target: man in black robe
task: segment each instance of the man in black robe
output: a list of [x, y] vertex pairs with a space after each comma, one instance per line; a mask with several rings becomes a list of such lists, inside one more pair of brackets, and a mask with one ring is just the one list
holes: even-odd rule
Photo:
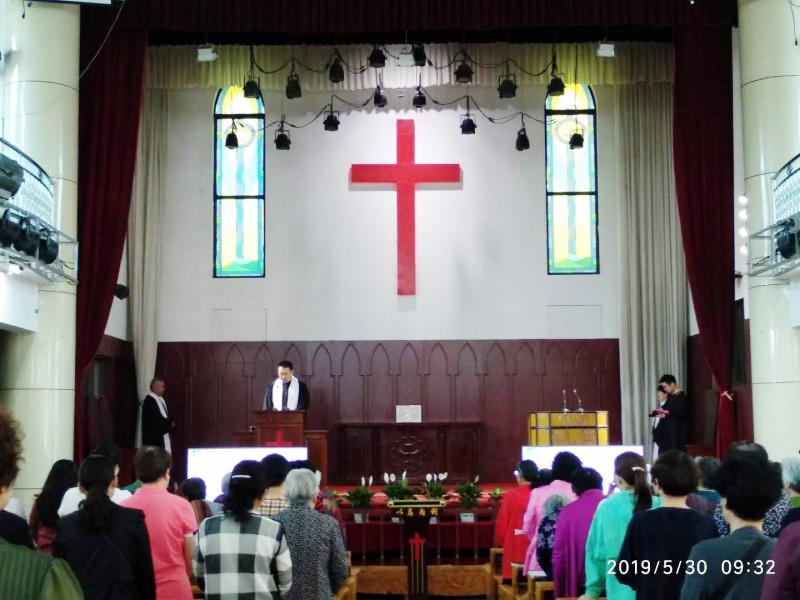
[[262, 404], [263, 410], [282, 411], [307, 410], [310, 398], [308, 389], [305, 383], [294, 376], [293, 364], [285, 359], [278, 364], [278, 378], [268, 386]]
[[151, 381], [150, 391], [143, 401], [141, 422], [142, 446], [155, 446], [164, 448], [171, 453], [170, 433], [175, 431], [176, 424], [169, 414], [167, 406], [163, 396], [166, 388], [163, 378], [156, 377]]
[[664, 374], [659, 381], [659, 389], [666, 392], [667, 398], [663, 405], [653, 411], [650, 415], [661, 417], [653, 432], [654, 440], [658, 446], [659, 454], [673, 449], [682, 451], [686, 451], [686, 422], [688, 414], [688, 401], [685, 393], [678, 385], [675, 377], [670, 374]]

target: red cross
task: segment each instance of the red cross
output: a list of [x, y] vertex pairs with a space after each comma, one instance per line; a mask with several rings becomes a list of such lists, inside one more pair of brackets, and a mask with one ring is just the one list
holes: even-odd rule
[[421, 557], [421, 551], [422, 547], [426, 544], [426, 540], [420, 536], [418, 532], [409, 540], [409, 544], [414, 548], [414, 560], [419, 561]]
[[460, 164], [415, 164], [414, 150], [415, 146], [414, 121], [409, 119], [397, 119], [397, 164], [352, 164], [351, 181], [355, 183], [390, 183], [396, 185], [397, 195], [397, 223], [398, 295], [415, 295], [415, 191], [417, 183], [458, 183], [461, 179]]
[[277, 430], [274, 441], [264, 443], [266, 447], [291, 447], [293, 444], [290, 442], [284, 440], [283, 433], [281, 430]]

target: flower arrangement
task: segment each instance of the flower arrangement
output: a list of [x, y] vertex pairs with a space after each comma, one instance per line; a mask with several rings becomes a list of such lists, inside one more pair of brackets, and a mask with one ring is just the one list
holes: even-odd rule
[[447, 493], [446, 488], [441, 484], [447, 477], [449, 473], [432, 474], [426, 474], [426, 481], [423, 485], [422, 492], [428, 499], [442, 499]]
[[353, 508], [362, 509], [368, 509], [374, 493], [369, 490], [369, 488], [373, 483], [373, 478], [371, 475], [368, 480], [364, 477], [361, 478], [361, 485], [355, 488], [347, 494], [347, 499]]
[[464, 508], [475, 508], [479, 506], [479, 501], [482, 491], [478, 484], [479, 480], [479, 476], [476, 476], [473, 481], [467, 482], [456, 486], [455, 491], [460, 496], [461, 506]]
[[383, 491], [390, 500], [397, 500], [410, 499], [414, 497], [414, 492], [409, 486], [406, 477], [406, 472], [404, 471], [398, 481], [398, 479], [395, 474], [384, 473], [384, 478], [385, 486]]

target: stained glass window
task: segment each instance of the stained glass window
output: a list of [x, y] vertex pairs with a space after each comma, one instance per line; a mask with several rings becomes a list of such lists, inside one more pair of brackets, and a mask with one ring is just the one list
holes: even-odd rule
[[[265, 175], [264, 106], [261, 98], [245, 98], [242, 87], [232, 86], [220, 90], [216, 98], [214, 116], [215, 139], [214, 188], [214, 277], [265, 277], [264, 211], [265, 207]], [[231, 133], [235, 134], [236, 148], [230, 148], [231, 137]]]
[[[579, 84], [569, 84], [562, 96], [547, 96], [545, 109], [546, 127], [546, 178], [548, 274], [599, 274], [597, 190], [596, 105], [591, 86]], [[572, 148], [570, 142], [576, 132], [583, 136], [583, 146]]]

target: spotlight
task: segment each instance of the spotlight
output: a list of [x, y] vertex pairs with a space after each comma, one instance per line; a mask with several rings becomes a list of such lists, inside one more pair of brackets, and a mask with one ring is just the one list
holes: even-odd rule
[[207, 44], [209, 45], [203, 45], [198, 47], [197, 52], [197, 62], [212, 62], [217, 59], [217, 55], [214, 49], [213, 45]]
[[233, 150], [237, 149], [239, 145], [238, 141], [238, 137], [236, 133], [237, 130], [236, 123], [232, 121], [231, 129], [229, 133], [227, 134], [225, 144], [226, 148]]
[[22, 217], [18, 214], [13, 212], [7, 208], [0, 219], [0, 245], [8, 247], [12, 246], [17, 239], [21, 231], [21, 225]]
[[468, 84], [472, 83], [473, 71], [472, 67], [464, 59], [458, 66], [455, 71], [455, 76], [457, 83]]
[[797, 249], [797, 233], [794, 219], [787, 219], [780, 224], [782, 228], [775, 235], [775, 240], [776, 254], [780, 254], [783, 258], [787, 260], [795, 256]]
[[368, 62], [370, 67], [377, 68], [384, 68], [386, 61], [386, 56], [382, 49], [378, 46], [374, 46], [368, 58]]
[[547, 96], [560, 96], [564, 94], [565, 89], [565, 85], [562, 79], [554, 73], [553, 74], [547, 88]]
[[412, 44], [412, 54], [415, 66], [422, 67], [426, 66], [427, 62], [427, 58], [425, 50], [423, 44]]
[[338, 118], [339, 113], [332, 110], [332, 107], [330, 111], [326, 116], [323, 122], [325, 132], [326, 131], [330, 131], [334, 132], [338, 130], [340, 122]]
[[256, 99], [261, 97], [261, 93], [260, 89], [259, 80], [253, 77], [252, 73], [250, 77], [245, 83], [244, 86], [244, 96], [247, 98]]
[[426, 97], [422, 90], [421, 86], [417, 86], [415, 95], [412, 101], [414, 107], [418, 109], [423, 107], [426, 105], [427, 101]]
[[38, 260], [43, 263], [48, 265], [53, 263], [58, 256], [59, 250], [58, 242], [52, 238], [53, 234], [50, 230], [42, 229], [38, 247]]
[[19, 235], [14, 243], [14, 248], [19, 251], [31, 256], [35, 256], [39, 245], [40, 238], [40, 234], [32, 221], [28, 218], [23, 218], [20, 225], [20, 231]]
[[121, 300], [126, 300], [129, 296], [129, 289], [127, 285], [121, 284], [116, 284], [115, 289], [114, 296]]
[[572, 150], [578, 149], [582, 149], [584, 145], [584, 138], [582, 130], [578, 127], [572, 134], [569, 141], [569, 148]]
[[477, 126], [475, 122], [470, 113], [468, 113], [462, 117], [461, 125], [460, 126], [462, 134], [475, 134]]
[[517, 151], [522, 151], [530, 149], [530, 142], [524, 127], [518, 131], [517, 136], [516, 142], [515, 146]]
[[375, 90], [373, 97], [374, 105], [377, 107], [382, 108], [387, 105], [387, 98], [383, 93], [380, 85], [378, 85]]
[[280, 124], [279, 129], [276, 131], [274, 140], [276, 149], [279, 150], [289, 150], [291, 145], [291, 141], [289, 132], [284, 127], [285, 118], [282, 118]]
[[499, 97], [502, 99], [515, 97], [517, 88], [515, 74], [507, 73], [499, 79], [498, 91]]
[[747, 206], [748, 202], [748, 199], [746, 195], [743, 195], [739, 196], [739, 203], [743, 206]]
[[344, 70], [339, 57], [337, 55], [332, 62], [329, 68], [328, 75], [329, 81], [332, 83], [341, 83], [344, 79]]
[[287, 80], [285, 92], [287, 99], [294, 99], [302, 97], [302, 92], [300, 84], [299, 75], [294, 71], [288, 76]]

